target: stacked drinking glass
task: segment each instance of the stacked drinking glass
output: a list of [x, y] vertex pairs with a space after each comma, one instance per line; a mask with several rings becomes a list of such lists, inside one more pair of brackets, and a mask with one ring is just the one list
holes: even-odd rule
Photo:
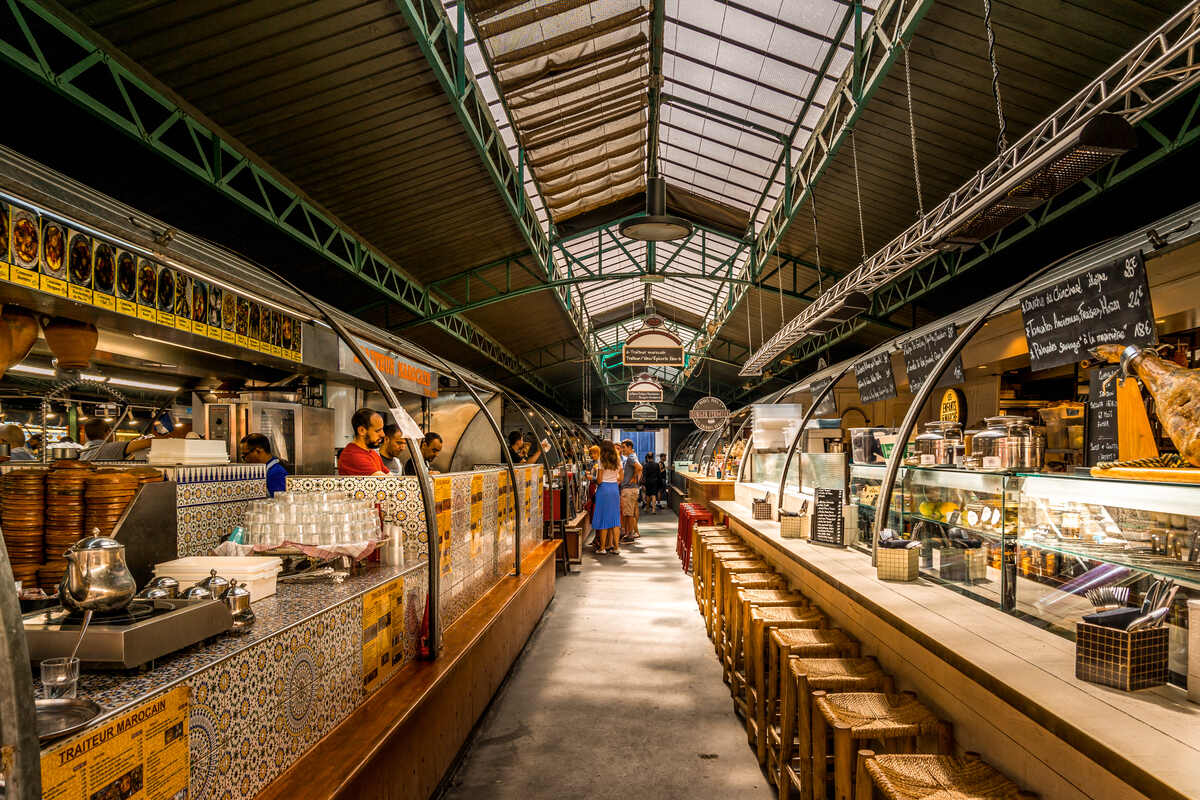
[[287, 542], [320, 546], [368, 541], [380, 539], [380, 519], [374, 503], [367, 499], [354, 499], [349, 492], [339, 491], [301, 493], [289, 491], [276, 493], [273, 499], [255, 500], [248, 504], [244, 523], [245, 543], [252, 545], [278, 545]]

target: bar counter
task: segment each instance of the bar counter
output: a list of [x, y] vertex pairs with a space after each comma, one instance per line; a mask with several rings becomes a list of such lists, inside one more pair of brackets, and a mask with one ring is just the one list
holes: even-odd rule
[[732, 500], [734, 496], [735, 479], [714, 478], [695, 472], [684, 470], [678, 470], [687, 485], [687, 497], [694, 502], [706, 502], [718, 500]]
[[[977, 602], [960, 602], [950, 591], [923, 578], [902, 584], [878, 580], [866, 554], [846, 548], [832, 548], [780, 536], [778, 522], [753, 519], [749, 506], [731, 499], [711, 502], [715, 514], [825, 611], [832, 621], [860, 640], [866, 654], [874, 655], [903, 689], [912, 689], [944, 718], [953, 721], [959, 748], [977, 751], [1022, 784], [1040, 792], [1043, 800], [1122, 799], [1185, 800], [1200, 797], [1200, 708], [1188, 702], [1185, 690], [1170, 685], [1129, 693], [1075, 679], [1073, 642]], [[739, 499], [748, 503], [752, 491], [739, 485]]]

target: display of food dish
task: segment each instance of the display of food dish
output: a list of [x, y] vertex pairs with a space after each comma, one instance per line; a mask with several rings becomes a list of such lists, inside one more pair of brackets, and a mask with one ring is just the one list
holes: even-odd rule
[[283, 315], [281, 321], [281, 337], [280, 342], [282, 347], [289, 350], [293, 349], [293, 322], [290, 316]]
[[223, 303], [222, 290], [218, 287], [212, 286], [208, 288], [208, 324], [213, 327], [219, 329], [222, 327], [222, 307]]
[[177, 273], [175, 277], [175, 290], [174, 313], [178, 316], [190, 319], [191, 315], [191, 307], [190, 288], [191, 282], [189, 276], [182, 273]]
[[222, 293], [221, 320], [224, 330], [233, 331], [235, 328], [238, 304], [236, 295], [227, 291]]
[[81, 286], [91, 287], [93, 275], [92, 250], [92, 241], [90, 237], [80, 233], [71, 232], [68, 256], [68, 264], [71, 283]]
[[248, 301], [240, 297], [236, 299], [237, 310], [236, 317], [235, 333], [239, 335], [246, 336], [249, 322], [250, 306]]
[[137, 301], [143, 305], [154, 307], [157, 288], [157, 273], [154, 263], [144, 259], [139, 262], [138, 268], [137, 291]]
[[168, 312], [172, 312], [174, 307], [175, 291], [175, 276], [172, 270], [166, 267], [162, 267], [159, 272], [158, 276], [157, 291], [157, 306], [160, 311]]
[[192, 320], [203, 323], [207, 321], [208, 313], [208, 289], [206, 285], [197, 280], [192, 283]]
[[94, 290], [110, 294], [112, 293], [116, 276], [115, 251], [112, 245], [104, 242], [97, 242], [93, 254], [93, 286]]
[[54, 277], [61, 278], [65, 277], [66, 269], [66, 235], [63, 227], [58, 223], [46, 220], [42, 224], [41, 261], [43, 273]]
[[14, 209], [11, 228], [12, 252], [14, 262], [19, 266], [29, 268], [36, 267], [38, 263], [40, 247], [40, 238], [37, 218], [29, 212], [19, 209]]
[[260, 311], [259, 306], [255, 303], [249, 303], [247, 322], [247, 332], [244, 334], [253, 339], [260, 339]]
[[9, 209], [8, 205], [0, 204], [0, 260], [7, 261], [9, 249]]

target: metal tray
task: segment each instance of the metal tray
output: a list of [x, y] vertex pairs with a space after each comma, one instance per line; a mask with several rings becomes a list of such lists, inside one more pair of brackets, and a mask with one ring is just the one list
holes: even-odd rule
[[62, 698], [58, 699], [36, 699], [36, 722], [39, 742], [42, 743], [74, 733], [84, 728], [101, 713], [101, 708], [92, 700], [80, 698]]

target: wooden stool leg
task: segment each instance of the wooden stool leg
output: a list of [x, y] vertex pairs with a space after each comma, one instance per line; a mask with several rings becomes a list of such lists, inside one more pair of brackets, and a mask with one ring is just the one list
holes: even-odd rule
[[950, 722], [944, 721], [940, 723], [938, 738], [938, 753], [950, 756], [954, 755], [953, 734], [953, 728]]
[[[825, 786], [827, 770], [827, 759], [826, 742], [828, 733], [826, 723], [822, 713], [811, 713], [811, 743], [812, 781], [808, 789], [808, 797], [812, 800], [822, 800], [826, 797]], [[816, 691], [810, 695], [814, 699], [825, 695], [825, 691]]]
[[774, 693], [773, 689], [779, 667], [777, 660], [764, 653], [764, 648], [768, 640], [769, 630], [763, 622], [752, 622], [755, 632], [755, 640], [753, 644], [753, 652], [756, 680], [756, 692], [755, 715], [759, 733], [757, 743], [756, 754], [760, 764], [765, 763], [768, 725], [773, 716], [774, 704]]
[[814, 778], [812, 752], [813, 752], [812, 733], [813, 703], [807, 675], [803, 675], [798, 678], [796, 689], [797, 695], [797, 729], [799, 741], [796, 748], [801, 760], [800, 771], [803, 798], [811, 797]]
[[873, 794], [873, 785], [866, 768], [866, 764], [868, 760], [874, 758], [874, 752], [870, 750], [859, 750], [857, 760], [855, 796], [855, 800], [872, 800]]
[[[790, 793], [790, 781], [787, 776], [786, 768], [793, 756], [793, 743], [796, 735], [797, 717], [797, 690], [789, 669], [783, 669], [783, 684], [781, 692], [781, 705], [780, 738], [776, 756], [774, 775], [777, 785], [780, 789], [779, 796], [782, 800], [787, 800]], [[772, 774], [768, 763], [768, 778]], [[768, 749], [771, 742], [768, 735]]]
[[852, 780], [854, 765], [854, 750], [851, 726], [841, 723], [836, 723], [834, 727], [834, 764], [835, 800], [852, 800]]

